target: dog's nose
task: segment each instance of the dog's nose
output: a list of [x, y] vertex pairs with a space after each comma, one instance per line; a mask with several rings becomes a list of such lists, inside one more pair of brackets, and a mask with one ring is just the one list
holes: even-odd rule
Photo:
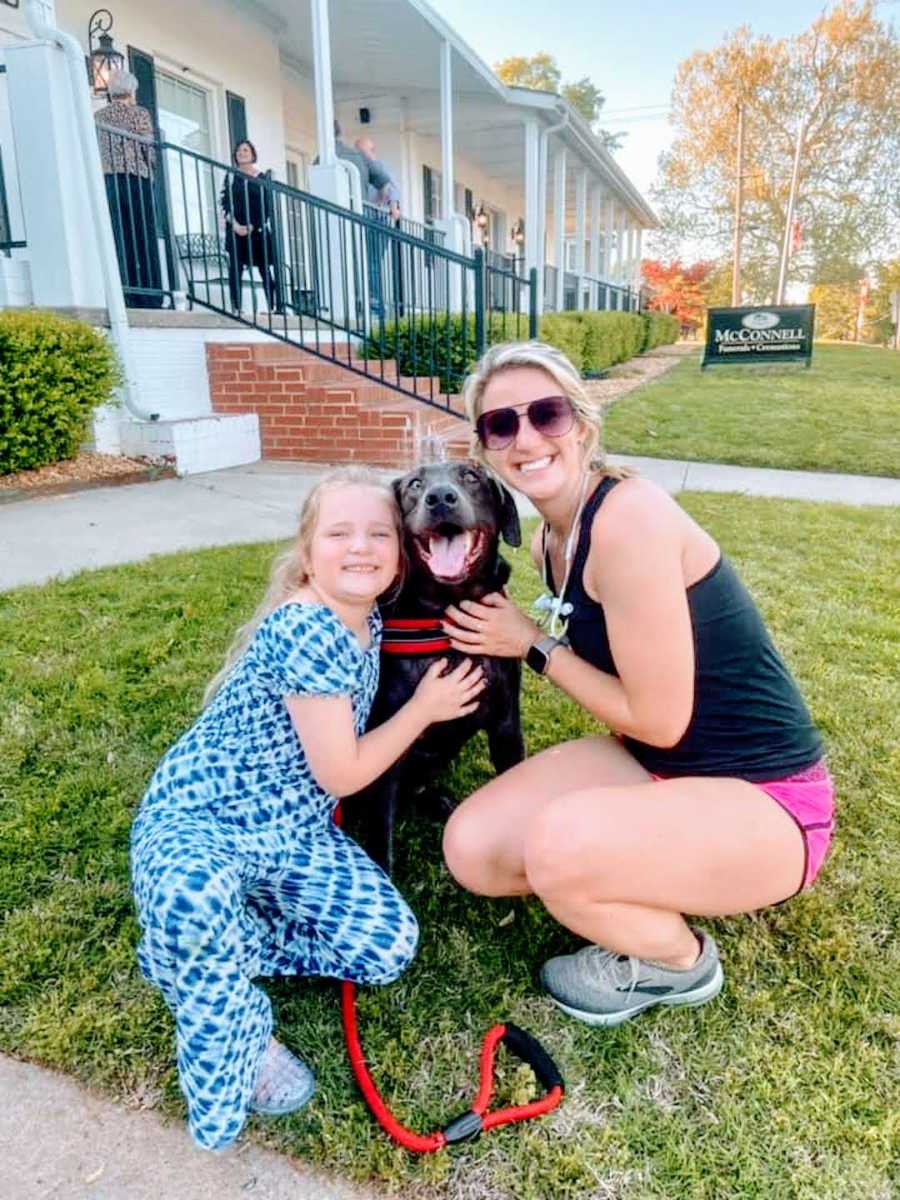
[[425, 503], [428, 508], [432, 509], [442, 505], [449, 507], [455, 507], [458, 503], [458, 493], [453, 489], [445, 487], [439, 487], [429, 490], [425, 497]]

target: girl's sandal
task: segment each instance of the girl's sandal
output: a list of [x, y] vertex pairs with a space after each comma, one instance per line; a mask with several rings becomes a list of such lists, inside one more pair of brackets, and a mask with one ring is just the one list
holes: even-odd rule
[[282, 1115], [299, 1110], [311, 1099], [315, 1091], [315, 1079], [312, 1071], [283, 1045], [273, 1038], [263, 1056], [253, 1097], [250, 1106], [251, 1111], [264, 1115]]

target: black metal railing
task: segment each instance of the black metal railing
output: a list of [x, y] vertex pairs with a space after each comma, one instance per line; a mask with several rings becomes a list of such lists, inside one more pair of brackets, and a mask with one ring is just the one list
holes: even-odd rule
[[123, 288], [131, 303], [177, 304], [179, 299], [231, 317], [404, 394], [459, 415], [458, 392], [464, 373], [488, 344], [506, 337], [534, 336], [536, 330], [536, 275], [525, 276], [517, 264], [497, 264], [446, 249], [442, 232], [422, 226], [426, 237], [415, 236], [381, 210], [352, 211], [262, 175], [253, 177], [186, 148], [103, 127], [99, 133]]
[[388, 209], [364, 201], [363, 208], [363, 214], [371, 219], [386, 223], [393, 223], [394, 227], [414, 237], [433, 245], [444, 246], [446, 237], [444, 231], [439, 229], [432, 222], [421, 222], [402, 216], [395, 218], [391, 217]]

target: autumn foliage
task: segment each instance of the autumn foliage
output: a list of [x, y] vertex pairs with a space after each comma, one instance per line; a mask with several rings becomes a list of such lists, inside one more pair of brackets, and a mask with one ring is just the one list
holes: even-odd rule
[[704, 288], [714, 267], [713, 262], [701, 261], [686, 267], [677, 258], [667, 263], [649, 259], [642, 262], [642, 276], [644, 284], [651, 293], [648, 306], [652, 310], [667, 312], [677, 317], [682, 328], [695, 329], [702, 323], [706, 305]]

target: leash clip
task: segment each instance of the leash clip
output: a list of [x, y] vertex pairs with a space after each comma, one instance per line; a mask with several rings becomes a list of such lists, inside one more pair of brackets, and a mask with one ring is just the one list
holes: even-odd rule
[[442, 1132], [448, 1144], [477, 1140], [480, 1136], [484, 1127], [482, 1115], [470, 1108], [443, 1127]]

